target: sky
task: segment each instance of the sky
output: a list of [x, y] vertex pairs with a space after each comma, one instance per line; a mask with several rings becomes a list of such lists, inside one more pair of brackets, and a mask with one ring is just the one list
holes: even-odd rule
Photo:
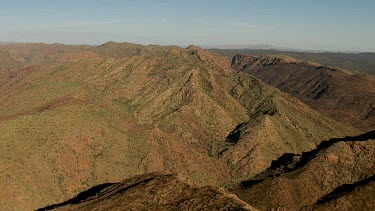
[[311, 50], [353, 51], [370, 51], [375, 52], [375, 0], [172, 0], [23, 0], [0, 0], [0, 41], [35, 42], [97, 45], [109, 41], [167, 45], [230, 45], [267, 44], [281, 47]]

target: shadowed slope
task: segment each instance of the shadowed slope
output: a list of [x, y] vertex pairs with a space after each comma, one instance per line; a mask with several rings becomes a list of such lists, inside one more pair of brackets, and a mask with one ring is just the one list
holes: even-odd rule
[[312, 63], [299, 61], [287, 56], [262, 56], [236, 55], [232, 61], [232, 67], [237, 70], [245, 72], [255, 76], [270, 85], [275, 86], [281, 90], [294, 96], [314, 109], [331, 118], [351, 125], [365, 132], [374, 129], [375, 121], [375, 78], [371, 76], [361, 75], [354, 75], [342, 69], [324, 66]]
[[330, 193], [318, 200], [316, 204], [312, 206], [304, 208], [303, 210], [327, 210], [327, 211], [336, 209], [337, 210], [374, 210], [375, 204], [373, 200], [375, 196], [375, 175], [370, 177], [352, 184], [345, 184], [340, 186]]
[[346, 184], [357, 183], [370, 177], [375, 173], [374, 169], [375, 165], [374, 159], [375, 147], [375, 132], [373, 131], [357, 137], [350, 137], [339, 139], [334, 139], [323, 142], [314, 150], [298, 155], [289, 155], [279, 159], [266, 171], [250, 180], [242, 182], [241, 185], [235, 192], [240, 198], [249, 203], [256, 208], [264, 210], [283, 208], [290, 210], [298, 210], [305, 206], [313, 205], [328, 194], [333, 192]]

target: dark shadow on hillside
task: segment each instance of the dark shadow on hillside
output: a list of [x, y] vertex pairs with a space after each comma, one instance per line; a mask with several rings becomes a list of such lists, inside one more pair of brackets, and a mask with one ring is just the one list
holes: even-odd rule
[[237, 125], [235, 129], [231, 132], [230, 132], [226, 138], [226, 142], [228, 142], [232, 144], [235, 144], [240, 140], [241, 136], [241, 131], [246, 124], [247, 123], [242, 123], [238, 125]]
[[354, 183], [350, 184], [344, 184], [340, 186], [335, 189], [330, 193], [326, 195], [319, 199], [315, 205], [322, 204], [336, 199], [340, 197], [346, 193], [350, 192], [355, 190], [355, 189], [368, 184], [375, 181], [375, 175], [372, 175], [372, 176]]
[[62, 203], [58, 204], [50, 205], [43, 208], [38, 209], [35, 211], [39, 211], [52, 210], [58, 207], [63, 206], [70, 204], [77, 204], [93, 196], [95, 196], [101, 192], [101, 191], [110, 186], [116, 183], [105, 183], [93, 187], [83, 192], [78, 194], [76, 197]]
[[338, 142], [361, 141], [366, 141], [370, 139], [375, 139], [375, 130], [356, 136], [341, 138], [333, 138], [329, 140], [321, 142], [316, 148], [308, 152], [304, 152], [300, 155], [295, 154], [291, 153], [287, 153], [283, 155], [276, 160], [272, 161], [271, 166], [266, 170], [262, 173], [249, 180], [240, 182], [241, 187], [250, 187], [268, 178], [277, 177], [285, 173], [293, 171], [306, 165], [310, 161], [316, 157], [319, 152], [326, 149], [334, 144]]

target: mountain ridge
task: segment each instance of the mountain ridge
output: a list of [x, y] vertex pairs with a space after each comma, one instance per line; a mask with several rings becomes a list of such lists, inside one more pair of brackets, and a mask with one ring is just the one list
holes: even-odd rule
[[[355, 184], [365, 184], [372, 180], [374, 172], [373, 168], [375, 164], [373, 159], [375, 143], [375, 130], [360, 136], [336, 139], [326, 142], [322, 142], [323, 147], [320, 147], [300, 155], [289, 155], [283, 159], [277, 160], [268, 170], [248, 181], [241, 182], [241, 185], [233, 190], [239, 197], [256, 208], [261, 210], [278, 209], [299, 210], [303, 208], [316, 209], [311, 206], [319, 206], [320, 202], [324, 208], [325, 197], [332, 195], [339, 189], [347, 190], [346, 194], [351, 194], [355, 197], [358, 194], [345, 187], [345, 184], [354, 184], [348, 186], [358, 186]], [[373, 205], [372, 201], [367, 201], [365, 197], [363, 203], [352, 203], [352, 206], [356, 206], [360, 209]], [[342, 204], [345, 208], [345, 198]], [[363, 193], [358, 193], [364, 195]]]
[[[314, 148], [321, 140], [354, 134], [358, 131], [321, 115], [293, 97], [267, 85], [254, 77], [234, 71], [225, 58], [196, 47], [185, 49], [174, 46], [147, 46], [125, 43], [108, 43], [99, 47], [38, 44], [19, 44], [0, 47], [0, 104], [1, 173], [0, 178], [3, 191], [0, 196], [0, 209], [30, 209], [67, 200], [83, 190], [98, 184], [115, 182], [137, 175], [156, 171], [178, 173], [188, 177], [198, 184], [228, 186], [249, 178], [267, 168], [272, 161], [286, 152], [299, 153]], [[239, 126], [239, 139], [232, 144], [226, 137]]]
[[143, 175], [136, 176], [119, 183], [114, 183], [102, 184], [92, 188], [63, 203], [52, 205], [38, 209], [39, 211], [46, 210], [102, 210], [113, 210], [118, 209], [141, 210], [145, 209], [150, 210], [175, 210], [179, 209], [188, 210], [210, 210], [214, 209], [235, 210], [256, 210], [237, 198], [235, 195], [226, 193], [223, 189], [214, 187], [199, 187], [191, 181], [176, 175], [157, 173], [150, 173]]
[[327, 66], [343, 68], [353, 73], [360, 74], [365, 74], [374, 75], [375, 65], [374, 59], [375, 54], [370, 52], [368, 53], [361, 53], [341, 52], [337, 53], [333, 52], [299, 52], [293, 51], [275, 50], [267, 49], [269, 50], [253, 49], [210, 49], [210, 51], [214, 52], [226, 57], [230, 60], [237, 54], [241, 54], [258, 56], [267, 55], [272, 55], [289, 56], [296, 59], [304, 61], [309, 61]]
[[326, 66], [309, 62], [299, 61], [289, 57], [271, 56], [236, 55], [232, 61], [232, 67], [238, 71], [242, 71], [258, 77], [262, 81], [294, 96], [314, 109], [327, 116], [338, 121], [349, 124], [365, 132], [372, 129], [375, 122], [374, 110], [375, 108], [375, 78], [371, 76], [354, 74], [340, 68]]

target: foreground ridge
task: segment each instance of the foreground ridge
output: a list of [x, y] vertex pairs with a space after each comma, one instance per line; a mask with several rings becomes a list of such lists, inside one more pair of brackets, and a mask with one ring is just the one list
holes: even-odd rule
[[[375, 131], [370, 132], [356, 137], [349, 137], [338, 139], [333, 139], [323, 142], [315, 149], [300, 155], [287, 154], [276, 160], [268, 170], [250, 180], [244, 181], [234, 192], [242, 199], [256, 208], [264, 210], [283, 208], [290, 210], [309, 209], [308, 207], [329, 207], [335, 204], [339, 201], [343, 208], [348, 202], [351, 206], [361, 210], [366, 210], [370, 207], [374, 207], [374, 202], [370, 200], [366, 191], [374, 189], [373, 182], [375, 172], [374, 168], [375, 164], [374, 158], [375, 154]], [[354, 200], [357, 198], [363, 198], [357, 202]]]
[[221, 188], [205, 186], [206, 187], [200, 187], [185, 179], [181, 178], [174, 174], [151, 173], [137, 176], [136, 176], [119, 183], [108, 183], [99, 185], [79, 194], [74, 198], [62, 203], [48, 206], [37, 210], [39, 211], [48, 210], [217, 210], [255, 210], [232, 194], [228, 194]]

